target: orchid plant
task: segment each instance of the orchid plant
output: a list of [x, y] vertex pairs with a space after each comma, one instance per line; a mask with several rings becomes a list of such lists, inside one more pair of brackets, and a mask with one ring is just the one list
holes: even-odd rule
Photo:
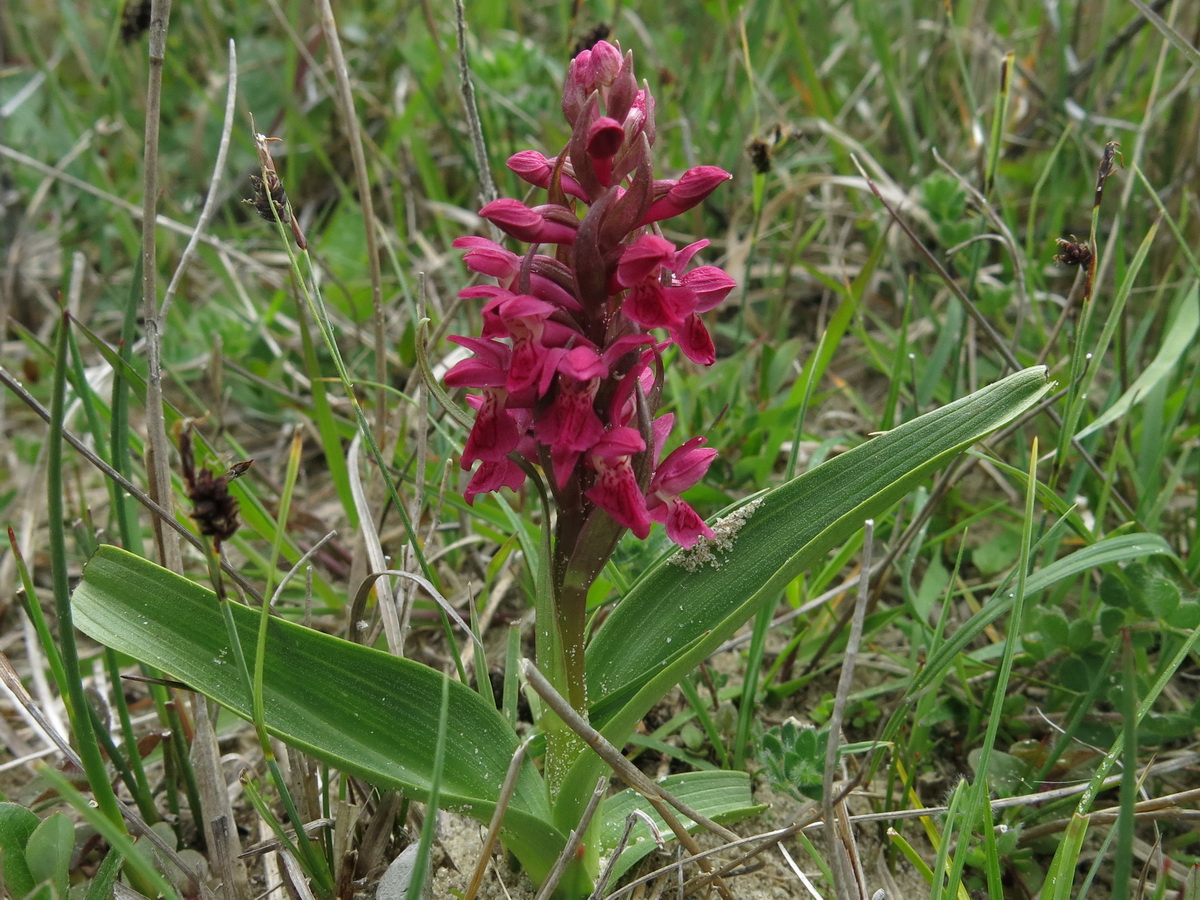
[[[572, 135], [554, 158], [529, 150], [509, 159], [510, 169], [547, 195], [538, 206], [504, 198], [485, 205], [480, 215], [528, 249], [518, 253], [482, 236], [459, 238], [468, 268], [495, 281], [466, 288], [461, 297], [483, 301], [480, 333], [451, 338], [469, 352], [444, 377], [450, 388], [467, 388], [475, 412], [462, 456], [468, 503], [484, 493], [533, 487], [542, 502], [539, 537], [523, 547], [536, 576], [536, 668], [567, 705], [562, 716], [544, 707], [535, 728], [546, 737], [543, 754], [528, 759], [514, 723], [490, 697], [427, 666], [230, 604], [223, 614], [212, 591], [117, 548], [103, 547], [89, 563], [73, 598], [77, 626], [97, 640], [146, 662], [249, 719], [256, 707], [250, 684], [226, 660], [234, 632], [246, 657], [261, 667], [260, 711], [266, 730], [348, 774], [500, 824], [500, 838], [538, 884], [548, 878], [560, 855], [566, 864], [556, 891], [563, 898], [587, 896], [607, 856], [618, 875], [651, 849], [649, 840], [621, 841], [624, 819], [636, 808], [658, 816], [642, 793], [630, 791], [604, 798], [573, 852], [569, 842], [607, 765], [576, 733], [582, 721], [612, 745], [623, 746], [649, 708], [812, 564], [968, 445], [1030, 408], [1048, 390], [1044, 369], [1029, 369], [875, 438], [790, 481], [747, 499], [724, 517], [707, 524], [680, 496], [705, 474], [716, 453], [697, 435], [668, 451], [674, 417], [659, 411], [668, 364], [713, 364], [715, 350], [702, 316], [729, 295], [735, 283], [720, 267], [693, 264], [707, 241], [679, 247], [663, 235], [660, 223], [699, 204], [731, 176], [716, 166], [699, 166], [672, 180], [655, 179], [652, 156], [656, 133], [653, 96], [634, 76], [633, 55], [603, 41], [574, 59], [566, 77], [562, 107]], [[602, 621], [589, 623], [588, 593], [625, 533], [645, 540], [657, 522], [676, 546], [637, 577]], [[754, 810], [745, 772], [710, 772], [672, 777], [662, 786], [709, 819], [738, 816]], [[442, 738], [449, 746], [443, 763], [432, 750]]]
[[[466, 470], [479, 463], [465, 493], [466, 499], [504, 487], [518, 491], [530, 476], [538, 481], [538, 494], [551, 500], [554, 538], [539, 592], [538, 664], [556, 689], [580, 712], [587, 710], [584, 638], [588, 591], [626, 530], [645, 540], [652, 521], [664, 524], [671, 540], [687, 549], [715, 535], [680, 494], [704, 476], [716, 452], [697, 435], [663, 456], [675, 417], [657, 412], [662, 391], [665, 352], [674, 345], [696, 364], [712, 365], [716, 350], [700, 315], [716, 307], [734, 288], [734, 280], [717, 266], [689, 266], [707, 240], [679, 248], [660, 234], [659, 223], [695, 207], [731, 175], [716, 166], [693, 167], [676, 180], [655, 180], [651, 155], [656, 133], [654, 101], [648, 87], [637, 86], [632, 56], [603, 41], [575, 56], [567, 75], [561, 108], [573, 132], [566, 148], [552, 159], [533, 149], [514, 155], [507, 164], [521, 178], [547, 193], [547, 203], [533, 206], [506, 197], [487, 204], [480, 215], [530, 249], [521, 256], [488, 239], [471, 236], [457, 240], [469, 268], [498, 282], [462, 290], [463, 299], [484, 299], [481, 336], [450, 338], [475, 354], [448, 371], [446, 385], [480, 389], [468, 399], [477, 412], [461, 461]], [[570, 735], [552, 726], [548, 771], [560, 771], [554, 760], [564, 742], [570, 754]]]

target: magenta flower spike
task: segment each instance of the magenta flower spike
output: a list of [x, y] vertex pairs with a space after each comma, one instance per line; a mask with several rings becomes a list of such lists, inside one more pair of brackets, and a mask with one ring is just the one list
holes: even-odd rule
[[[718, 167], [699, 165], [676, 179], [655, 179], [651, 154], [656, 135], [653, 96], [634, 78], [633, 55], [602, 41], [573, 59], [564, 84], [562, 108], [573, 135], [553, 158], [531, 149], [512, 155], [507, 166], [523, 180], [546, 193], [528, 203], [506, 197], [487, 204], [479, 214], [526, 248], [509, 249], [480, 236], [458, 238], [467, 268], [496, 281], [462, 290], [460, 298], [482, 300], [480, 336], [452, 338], [475, 355], [456, 364], [446, 376], [446, 385], [475, 389], [468, 399], [477, 415], [462, 458], [463, 469], [476, 468], [464, 495], [470, 503], [481, 493], [522, 486], [539, 469], [553, 504], [552, 602], [566, 659], [557, 679], [574, 705], [582, 710], [582, 624], [587, 592], [625, 530], [644, 540], [655, 521], [665, 525], [668, 538], [686, 548], [713, 533], [680, 495], [704, 475], [716, 454], [699, 435], [663, 456], [674, 417], [656, 415], [663, 382], [664, 351], [674, 343], [690, 361], [710, 366], [716, 350], [701, 315], [717, 306], [736, 285], [718, 266], [692, 264], [708, 240], [679, 247], [663, 235], [660, 223], [697, 206], [731, 175]], [[554, 671], [539, 650], [539, 666]]]
[[[659, 461], [671, 419], [654, 419], [661, 379], [661, 352], [673, 342], [692, 361], [708, 365], [716, 359], [713, 344], [700, 314], [715, 308], [736, 285], [724, 271], [713, 265], [691, 266], [692, 258], [709, 243], [702, 239], [680, 250], [653, 225], [695, 207], [731, 175], [716, 166], [697, 166], [673, 180], [654, 180], [649, 156], [655, 135], [653, 98], [633, 77], [633, 55], [603, 41], [572, 60], [563, 93], [563, 111], [574, 132], [567, 146], [554, 158], [532, 149], [513, 155], [508, 166], [525, 181], [548, 192], [548, 202], [533, 206], [507, 197], [489, 203], [480, 213], [509, 236], [533, 247], [524, 255], [474, 235], [456, 240], [469, 268], [498, 282], [465, 290], [463, 298], [484, 298], [482, 338], [454, 338], [476, 356], [458, 363], [445, 378], [448, 385], [478, 388], [476, 421], [461, 463], [468, 469], [479, 462], [468, 496], [525, 482], [521, 467], [500, 465], [511, 453], [544, 470], [561, 519], [559, 537], [584, 534], [584, 526], [600, 515], [644, 538], [652, 521], [663, 522], [671, 539], [686, 548], [712, 532], [678, 494], [701, 478], [716, 454], [695, 437]], [[608, 533], [596, 553], [606, 556], [615, 542]], [[578, 555], [578, 547], [562, 547], [555, 556]], [[588, 533], [615, 531], [593, 526]]]

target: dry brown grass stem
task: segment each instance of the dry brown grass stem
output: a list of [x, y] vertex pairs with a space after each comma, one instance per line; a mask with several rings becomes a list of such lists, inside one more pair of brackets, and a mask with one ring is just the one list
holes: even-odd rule
[[838, 749], [841, 738], [841, 726], [851, 689], [870, 595], [870, 576], [873, 546], [874, 521], [869, 519], [864, 522], [863, 555], [860, 576], [847, 645], [844, 655], [828, 727], [828, 740], [823, 774], [822, 807], [824, 821], [831, 826], [826, 833], [837, 895], [848, 900], [863, 900], [866, 896], [865, 878], [844, 799], [834, 803], [834, 778], [839, 769]]
[[[678, 860], [628, 882], [606, 899], [612, 900], [632, 893], [640, 886], [684, 865], [698, 864], [699, 860], [753, 844], [748, 852], [724, 865], [717, 874], [726, 875], [788, 838], [802, 832], [812, 832], [825, 829], [825, 822], [818, 816], [816, 804], [810, 804], [806, 813], [786, 827], [741, 838], [703, 852], [695, 857]], [[1078, 795], [1088, 788], [1088, 782], [1050, 790], [992, 800], [990, 804], [993, 815], [1005, 809], [1023, 806], [1034, 806]], [[947, 806], [930, 806], [851, 815], [847, 820], [848, 824], [859, 825], [944, 815], [949, 811]], [[1200, 788], [1141, 802], [1138, 807], [1144, 817], [1166, 818], [1178, 814], [1182, 804], [1200, 798]], [[1200, 753], [1186, 752], [1176, 757], [1149, 766], [1139, 775], [1142, 779], [1194, 767], [1200, 758]], [[840, 789], [834, 798], [835, 804], [845, 801], [857, 788], [857, 782], [851, 782]], [[709, 876], [702, 876], [684, 886], [689, 890], [701, 889]], [[1105, 788], [1118, 787], [1121, 775], [1106, 778]], [[1115, 815], [1116, 809], [1099, 811]], [[1022, 832], [1023, 840], [1028, 832]]]
[[[155, 228], [150, 225], [156, 218], [158, 186], [158, 151], [163, 70], [171, 0], [153, 0], [149, 33], [149, 65], [143, 163], [142, 248], [142, 314], [145, 331], [145, 349], [148, 369], [146, 381], [146, 422], [147, 436], [145, 458], [149, 496], [164, 509], [171, 509], [170, 450], [165, 428], [162, 387], [161, 344], [163, 322], [157, 296], [157, 266]], [[182, 573], [182, 556], [178, 539], [164, 526], [162, 517], [154, 516], [152, 522], [160, 564], [174, 572]]]
[[526, 753], [533, 738], [530, 734], [519, 744], [513, 755], [498, 796], [495, 809], [474, 871], [463, 896], [463, 900], [474, 900], [480, 887], [503, 821], [504, 814], [511, 800]]
[[226, 101], [223, 117], [222, 129], [212, 173], [203, 205], [191, 234], [165, 292], [159, 313], [161, 319], [165, 317], [209, 221], [218, 203], [218, 196], [231, 138], [237, 94], [237, 59], [235, 43], [231, 38], [228, 43], [228, 67]]
[[[1157, 798], [1148, 799], [1134, 804], [1134, 818], [1147, 821], [1172, 820], [1200, 820], [1200, 810], [1193, 805], [1200, 796], [1200, 789], [1192, 789]], [[1065, 831], [1071, 820], [1069, 817], [1026, 828], [1021, 833], [1022, 842], [1028, 842]], [[1119, 807], [1108, 807], [1088, 814], [1089, 822], [1093, 824], [1116, 824], [1120, 811]]]
[[559, 882], [569, 863], [575, 859], [583, 838], [600, 803], [606, 795], [609, 779], [607, 775], [600, 777], [589, 801], [575, 828], [571, 832], [567, 841], [545, 881], [534, 900], [548, 900]]

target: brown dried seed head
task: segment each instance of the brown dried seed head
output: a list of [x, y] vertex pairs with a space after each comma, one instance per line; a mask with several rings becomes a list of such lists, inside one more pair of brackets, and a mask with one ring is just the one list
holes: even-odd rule
[[189, 486], [188, 495], [193, 504], [192, 517], [201, 533], [222, 542], [227, 541], [237, 530], [240, 524], [238, 517], [238, 501], [229, 493], [228, 480], [225, 475], [215, 476], [208, 469], [201, 469], [197, 474], [195, 482]]
[[248, 460], [233, 466], [226, 475], [214, 476], [212, 472], [204, 468], [196, 469], [194, 458], [191, 425], [187, 424], [181, 431], [179, 441], [182, 474], [187, 495], [193, 506], [191, 515], [201, 533], [215, 539], [218, 543], [226, 541], [233, 536], [240, 526], [238, 515], [238, 500], [229, 494], [229, 481], [242, 475], [254, 461]]
[[1107, 178], [1116, 168], [1123, 167], [1123, 156], [1120, 150], [1120, 141], [1110, 141], [1106, 143], [1098, 170], [1098, 176], [1100, 180]]
[[286, 225], [290, 223], [287, 198], [283, 186], [278, 177], [273, 171], [267, 170], [265, 180], [258, 175], [251, 175], [250, 180], [254, 188], [254, 196], [242, 201], [255, 207], [261, 217], [269, 222], [275, 222], [275, 214], [272, 209], [278, 212], [279, 220]]
[[1116, 168], [1123, 167], [1123, 157], [1119, 149], [1120, 145], [1118, 141], [1108, 141], [1103, 151], [1101, 161], [1098, 167], [1094, 201], [1094, 206], [1099, 207], [1106, 181]]
[[1056, 241], [1059, 247], [1059, 253], [1055, 255], [1054, 260], [1066, 266], [1087, 266], [1092, 260], [1092, 251], [1088, 243], [1075, 240], [1073, 235], [1072, 240], [1058, 239]]

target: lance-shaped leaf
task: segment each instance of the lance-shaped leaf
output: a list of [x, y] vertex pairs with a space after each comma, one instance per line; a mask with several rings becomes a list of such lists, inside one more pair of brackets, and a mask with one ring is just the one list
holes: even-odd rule
[[[265, 652], [264, 699], [266, 725], [271, 733], [313, 756], [376, 785], [403, 790], [416, 799], [427, 797], [433, 778], [433, 750], [437, 741], [443, 675], [433, 669], [272, 617], [269, 623]], [[235, 665], [214, 592], [118, 548], [105, 545], [92, 557], [74, 594], [75, 625], [92, 638], [163, 671], [243, 717], [250, 716], [250, 694]], [[440, 783], [440, 806], [461, 810], [487, 823], [519, 739], [500, 713], [467, 686], [451, 682], [448, 739], [454, 751], [447, 755]], [[566, 838], [550, 825], [545, 785], [532, 763], [525, 762], [506, 815], [502, 838], [537, 880], [544, 878]], [[254, 656], [259, 614], [237, 603], [231, 607], [247, 660]]]
[[[590, 722], [615, 744], [622, 745], [640, 718], [672, 687], [768, 602], [778, 597], [788, 583], [861, 528], [865, 519], [879, 516], [938, 467], [976, 441], [1030, 409], [1049, 389], [1045, 368], [1035, 367], [1012, 375], [965, 398], [892, 429], [765, 494], [737, 534], [731, 550], [714, 550], [716, 565], [679, 566], [674, 553], [647, 570], [597, 630], [586, 652]], [[581, 756], [560, 796], [567, 798], [577, 794], [575, 779], [584, 784], [594, 777], [595, 760]]]
[[[657, 784], [677, 799], [683, 801], [692, 809], [719, 822], [727, 823], [755, 815], [767, 808], [752, 801], [750, 787], [750, 775], [739, 771], [709, 771], [670, 775], [658, 780]], [[665, 822], [644, 797], [632, 789], [627, 789], [606, 799], [601, 813], [602, 823], [601, 843], [606, 852], [615, 848], [625, 828], [629, 815], [637, 810], [653, 821], [661, 836], [669, 840], [672, 836]], [[636, 824], [631, 831], [629, 840], [610, 874], [614, 881], [656, 847], [650, 830], [644, 821]], [[700, 827], [680, 813], [678, 819], [688, 830], [695, 831]]]

